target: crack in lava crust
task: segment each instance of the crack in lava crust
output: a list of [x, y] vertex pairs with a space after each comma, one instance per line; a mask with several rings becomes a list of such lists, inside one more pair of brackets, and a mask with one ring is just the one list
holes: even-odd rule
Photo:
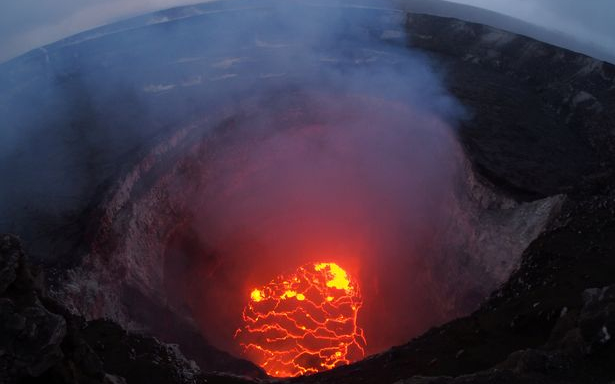
[[283, 377], [296, 376], [323, 371], [364, 358], [366, 343], [364, 332], [357, 324], [358, 311], [363, 306], [358, 283], [335, 263], [317, 263], [303, 265], [292, 275], [281, 275], [260, 289], [254, 289], [250, 294], [250, 299], [243, 311], [244, 326], [236, 331], [235, 336], [249, 358], [261, 366], [270, 376]]

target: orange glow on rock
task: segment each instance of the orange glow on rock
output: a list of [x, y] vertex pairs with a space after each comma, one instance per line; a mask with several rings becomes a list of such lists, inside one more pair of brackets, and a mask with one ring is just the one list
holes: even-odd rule
[[250, 299], [243, 311], [243, 326], [235, 332], [235, 337], [243, 348], [246, 356], [259, 365], [271, 376], [282, 377], [298, 376], [323, 371], [361, 359], [365, 354], [366, 341], [363, 330], [357, 325], [357, 317], [362, 301], [358, 284], [341, 267], [334, 263], [317, 263], [301, 266], [294, 274], [279, 276], [260, 289], [251, 290]]

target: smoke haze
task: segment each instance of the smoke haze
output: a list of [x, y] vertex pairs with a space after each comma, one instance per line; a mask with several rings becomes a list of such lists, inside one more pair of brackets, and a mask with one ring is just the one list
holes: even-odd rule
[[[215, 126], [225, 126], [232, 134], [201, 170], [172, 191], [197, 190], [189, 199], [189, 229], [209, 251], [189, 255], [191, 270], [165, 269], [168, 280], [193, 282], [184, 293], [204, 332], [217, 345], [233, 350], [232, 335], [250, 290], [306, 262], [335, 261], [360, 279], [365, 298], [364, 323], [370, 353], [400, 343], [476, 303], [491, 282], [485, 273], [478, 280], [459, 275], [478, 276], [480, 267], [444, 246], [441, 237], [454, 230], [459, 239], [474, 228], [452, 228], [450, 217], [460, 185], [462, 157], [454, 132], [465, 111], [448, 92], [437, 64], [407, 47], [404, 11], [329, 1], [325, 4], [281, 1], [227, 1], [188, 10], [186, 20], [164, 23], [155, 15], [137, 29], [127, 21], [122, 33], [78, 37], [55, 50], [6, 63], [0, 81], [4, 91], [0, 111], [9, 128], [2, 130], [0, 174], [12, 183], [0, 190], [1, 229], [21, 233], [40, 248], [33, 256], [58, 262], [81, 254], [70, 241], [73, 236], [87, 242], [88, 213], [96, 213], [105, 191], [142, 159], [143, 152], [171, 136], [179, 128], [229, 109], [237, 115], [210, 122], [202, 136], [216, 138]], [[125, 208], [136, 248], [145, 235], [164, 240], [169, 233], [139, 232], [156, 220], [156, 212], [145, 212], [147, 220], [131, 222], [134, 207], [130, 201]], [[136, 252], [123, 259], [133, 276], [143, 277], [156, 259], [147, 252]], [[468, 295], [479, 286], [472, 300], [455, 302], [449, 293]], [[54, 239], [53, 248], [40, 238]], [[162, 276], [162, 265], [151, 274]], [[156, 256], [166, 250], [149, 249]], [[248, 109], [249, 98], [258, 100]], [[159, 291], [146, 293], [159, 298]]]
[[[430, 112], [377, 99], [355, 96], [343, 92], [335, 95], [309, 94], [307, 110], [313, 115], [309, 121], [289, 126], [284, 126], [285, 114], [293, 112], [273, 107], [279, 116], [247, 122], [236, 128], [237, 141], [222, 151], [208, 168], [203, 190], [195, 201], [193, 230], [217, 255], [217, 265], [207, 281], [195, 282], [185, 295], [202, 323], [210, 339], [228, 350], [235, 350], [231, 337], [251, 290], [286, 272], [306, 263], [337, 262], [361, 281], [365, 304], [359, 318], [367, 333], [369, 352], [374, 352], [408, 339], [429, 326], [444, 320], [446, 314], [432, 301], [430, 274], [434, 264], [432, 243], [442, 232], [441, 226], [447, 221], [450, 194], [458, 182], [459, 152], [451, 127]], [[224, 303], [224, 309], [212, 312], [200, 303]], [[415, 78], [405, 77], [407, 85], [411, 88]]]

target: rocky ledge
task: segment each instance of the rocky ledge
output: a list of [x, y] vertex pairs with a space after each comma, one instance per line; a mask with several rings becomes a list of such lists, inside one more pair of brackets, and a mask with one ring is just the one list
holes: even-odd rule
[[214, 373], [203, 373], [197, 364], [183, 355], [177, 345], [166, 344], [152, 337], [124, 330], [119, 325], [107, 320], [87, 321], [70, 313], [60, 304], [46, 296], [42, 282], [43, 271], [28, 264], [20, 240], [13, 235], [0, 235], [0, 382], [4, 384], [23, 383], [49, 383], [118, 384], [127, 383], [194, 384], [212, 382], [220, 383], [251, 382], [246, 378], [240, 379], [234, 376]]

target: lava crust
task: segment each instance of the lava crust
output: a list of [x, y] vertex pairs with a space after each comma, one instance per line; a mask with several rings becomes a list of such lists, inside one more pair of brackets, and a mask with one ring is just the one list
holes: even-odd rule
[[251, 293], [250, 301], [243, 311], [244, 326], [236, 331], [235, 337], [241, 342], [247, 355], [266, 370], [269, 375], [280, 377], [296, 376], [319, 372], [356, 361], [364, 356], [367, 342], [363, 331], [358, 324], [358, 314], [362, 304], [362, 300], [357, 282], [351, 279], [345, 271], [335, 263], [316, 263], [302, 266], [293, 274], [286, 276], [280, 276], [263, 287], [254, 289]]

